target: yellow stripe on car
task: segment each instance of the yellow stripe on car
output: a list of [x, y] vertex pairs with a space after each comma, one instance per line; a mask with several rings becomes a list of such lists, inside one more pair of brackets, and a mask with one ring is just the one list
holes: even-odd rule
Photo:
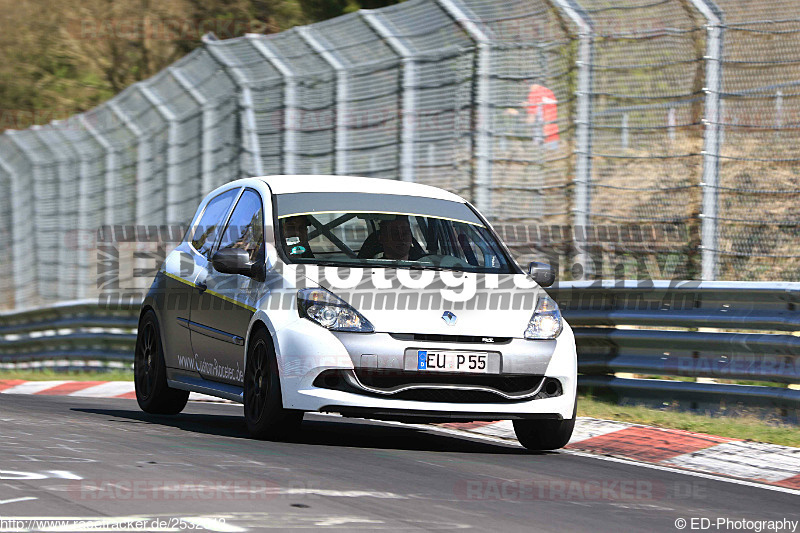
[[[256, 308], [239, 301], [233, 299], [229, 297], [208, 289], [203, 292], [218, 297], [228, 302], [246, 309], [254, 313], [256, 312]], [[198, 288], [198, 285], [192, 282], [171, 273], [165, 271], [165, 275], [182, 283], [186, 284], [195, 288]]]

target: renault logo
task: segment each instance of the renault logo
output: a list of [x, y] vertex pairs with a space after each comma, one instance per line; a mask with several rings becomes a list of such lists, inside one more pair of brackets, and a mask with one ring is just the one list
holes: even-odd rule
[[442, 318], [448, 325], [453, 326], [457, 323], [457, 319], [456, 315], [449, 311], [445, 311], [442, 316]]

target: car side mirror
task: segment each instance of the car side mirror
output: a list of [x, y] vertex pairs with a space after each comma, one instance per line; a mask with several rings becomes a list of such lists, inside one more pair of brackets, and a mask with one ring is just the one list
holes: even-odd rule
[[529, 264], [528, 269], [529, 276], [539, 285], [542, 287], [550, 287], [555, 281], [556, 277], [556, 273], [549, 264], [534, 261]]
[[253, 263], [251, 263], [249, 254], [246, 250], [239, 248], [226, 248], [220, 250], [215, 253], [211, 260], [213, 266], [215, 270], [221, 273], [235, 274], [239, 274], [251, 277], [253, 269]]

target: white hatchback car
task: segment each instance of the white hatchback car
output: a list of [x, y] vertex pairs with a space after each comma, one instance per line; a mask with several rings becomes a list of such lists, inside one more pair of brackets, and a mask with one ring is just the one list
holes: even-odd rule
[[293, 175], [241, 179], [217, 188], [202, 201], [182, 243], [168, 255], [142, 305], [135, 356], [135, 381], [138, 403], [145, 412], [177, 414], [184, 408], [190, 390], [242, 402], [248, 430], [258, 438], [273, 438], [298, 426], [305, 412], [330, 412], [353, 417], [420, 422], [512, 420], [520, 443], [531, 449], [556, 449], [568, 443], [575, 421], [577, 368], [574, 336], [555, 303], [541, 287], [553, 284], [554, 274], [547, 265], [532, 262], [525, 274], [483, 216], [461, 197], [430, 186], [371, 178]]

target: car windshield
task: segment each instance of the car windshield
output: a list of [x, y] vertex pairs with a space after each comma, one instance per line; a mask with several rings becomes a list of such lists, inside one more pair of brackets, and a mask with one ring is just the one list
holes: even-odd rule
[[465, 203], [430, 198], [395, 195], [359, 193], [293, 193], [276, 196], [276, 208], [279, 224], [277, 239], [289, 262], [338, 266], [391, 267], [494, 273], [515, 273], [516, 269], [492, 233]]

